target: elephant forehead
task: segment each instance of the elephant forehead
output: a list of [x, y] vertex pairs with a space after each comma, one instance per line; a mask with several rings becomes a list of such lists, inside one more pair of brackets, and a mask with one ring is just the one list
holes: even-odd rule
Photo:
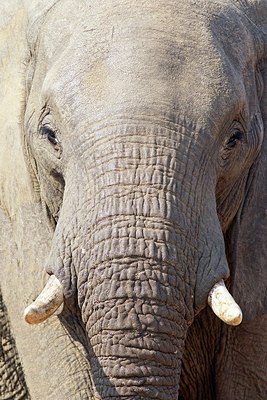
[[[212, 108], [216, 114], [219, 107], [223, 111], [234, 107], [245, 94], [239, 69], [244, 68], [244, 47], [235, 44], [232, 38], [224, 33], [223, 23], [227, 23], [239, 36], [239, 43], [245, 41], [248, 48], [252, 48], [249, 34], [239, 18], [235, 18], [231, 15], [218, 16], [216, 24], [207, 12], [203, 14], [191, 9], [190, 17], [188, 3], [170, 2], [164, 8], [160, 1], [157, 7], [149, 5], [129, 6], [129, 2], [125, 1], [108, 7], [108, 1], [104, 7], [95, 8], [98, 2], [94, 2], [93, 8], [87, 11], [89, 17], [79, 19], [79, 26], [69, 40], [59, 52], [56, 62], [51, 58], [50, 67], [43, 88], [46, 96], [57, 100], [57, 106], [67, 109], [65, 104], [81, 113], [81, 107], [87, 115], [99, 115], [104, 111], [121, 113], [128, 106], [138, 106], [147, 108], [156, 104], [177, 109], [180, 113], [191, 116], [195, 120], [200, 118], [213, 119]], [[47, 44], [46, 49], [56, 44]]]

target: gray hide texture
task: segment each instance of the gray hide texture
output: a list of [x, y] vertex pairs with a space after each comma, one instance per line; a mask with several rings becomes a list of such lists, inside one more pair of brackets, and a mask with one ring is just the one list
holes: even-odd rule
[[[267, 395], [267, 321], [266, 317], [267, 245], [267, 0], [172, 0], [168, 1], [106, 0], [2, 0], [0, 4], [0, 338], [0, 399], [67, 400], [78, 399], [244, 400], [264, 400]], [[40, 325], [28, 326], [23, 319], [23, 311], [37, 296], [45, 285], [49, 274], [55, 274], [64, 289], [65, 303], [58, 313]], [[207, 296], [214, 284], [222, 278], [243, 311], [243, 323], [237, 327], [225, 326], [207, 306]]]

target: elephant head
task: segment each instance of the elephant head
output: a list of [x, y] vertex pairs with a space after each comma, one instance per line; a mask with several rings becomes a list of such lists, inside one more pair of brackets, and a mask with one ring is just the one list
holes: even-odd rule
[[227, 278], [247, 320], [265, 311], [266, 299], [255, 295], [250, 287], [257, 285], [263, 286], [266, 227], [264, 208], [266, 201], [266, 135], [267, 124], [266, 65], [266, 29], [267, 9], [265, 1], [221, 1], [202, 2], [180, 1], [137, 2], [127, 1], [61, 1], [33, 2], [29, 10], [27, 30], [28, 55], [25, 74], [25, 105], [22, 118], [25, 153], [33, 187], [54, 232], [45, 269], [51, 276], [47, 285], [35, 302], [26, 309], [25, 316], [29, 323], [41, 322], [51, 315], [63, 301], [73, 314], [80, 313], [88, 336], [88, 349], [96, 398], [142, 398], [177, 399], [182, 356], [187, 329], [199, 312], [209, 303], [220, 318], [233, 325], [240, 323], [242, 313], [223, 283]]

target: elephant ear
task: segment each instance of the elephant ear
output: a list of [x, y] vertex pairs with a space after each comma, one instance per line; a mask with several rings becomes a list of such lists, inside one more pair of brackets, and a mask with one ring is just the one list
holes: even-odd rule
[[26, 26], [26, 19], [25, 10], [22, 2], [18, 0], [1, 1], [0, 8], [0, 206], [10, 218], [15, 216], [21, 203], [27, 203], [32, 195], [30, 181], [23, 153], [21, 126], [20, 120], [24, 106], [24, 67], [27, 57]]
[[260, 35], [263, 39], [265, 50], [261, 66], [264, 85], [263, 93], [260, 103], [260, 107], [262, 115], [264, 134], [262, 146], [259, 156], [250, 169], [243, 203], [235, 219], [232, 230], [230, 239], [232, 269], [232, 292], [234, 297], [241, 307], [244, 315], [244, 321], [253, 319], [266, 313], [267, 307], [267, 2], [266, 0], [256, 1], [239, 1], [245, 9], [246, 16], [255, 24]]
[[29, 27], [34, 30], [48, 9], [52, 7], [56, 2], [56, 0], [50, 0], [46, 1], [38, 0], [34, 1], [28, 0], [9, 0], [0, 2], [0, 208], [10, 217], [17, 216], [19, 209], [25, 204], [38, 201], [39, 199], [33, 189], [34, 186], [31, 177], [29, 173], [30, 169], [25, 161], [24, 148], [22, 129], [23, 129], [22, 122], [26, 99], [25, 77], [26, 73], [26, 68], [29, 62], [31, 56], [28, 39], [28, 35]]

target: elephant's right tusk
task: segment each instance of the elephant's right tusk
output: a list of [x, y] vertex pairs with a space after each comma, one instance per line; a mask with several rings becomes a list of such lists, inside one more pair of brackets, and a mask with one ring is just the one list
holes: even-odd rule
[[26, 308], [24, 312], [24, 317], [27, 323], [32, 324], [36, 324], [40, 323], [44, 321], [54, 313], [63, 302], [64, 298], [63, 297], [63, 288], [61, 284], [57, 278], [53, 275], [51, 275], [46, 285], [40, 294], [33, 303]]
[[215, 314], [224, 322], [229, 325], [235, 326], [240, 324], [242, 320], [242, 311], [229, 292], [226, 287], [223, 280], [221, 280], [215, 284], [211, 290], [208, 297], [208, 303], [212, 309]]

